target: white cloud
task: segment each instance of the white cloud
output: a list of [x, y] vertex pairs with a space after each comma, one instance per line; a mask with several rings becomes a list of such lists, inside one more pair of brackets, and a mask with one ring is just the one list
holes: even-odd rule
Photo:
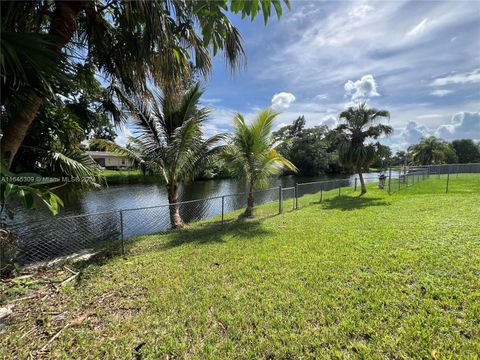
[[328, 95], [326, 94], [320, 94], [316, 95], [314, 99], [319, 100], [324, 100], [328, 98]]
[[284, 110], [289, 108], [291, 104], [296, 100], [295, 96], [291, 93], [285, 92], [281, 92], [273, 95], [271, 102], [272, 106], [275, 110]]
[[117, 133], [117, 136], [115, 140], [116, 143], [122, 146], [126, 146], [128, 142], [129, 137], [133, 136], [133, 135], [130, 129], [126, 126], [122, 126], [120, 129], [119, 133]]
[[424, 115], [419, 115], [415, 117], [418, 119], [425, 119], [438, 118], [442, 116], [441, 114], [422, 114]]
[[352, 19], [360, 19], [364, 18], [375, 9], [371, 6], [367, 5], [361, 5], [357, 7], [350, 10], [348, 14]]
[[328, 115], [322, 118], [322, 124], [327, 126], [328, 128], [332, 129], [336, 127], [337, 125], [337, 120], [336, 116], [332, 115]]
[[426, 29], [429, 24], [431, 24], [431, 22], [428, 17], [426, 18], [425, 18], [418, 24], [410, 30], [407, 34], [407, 36], [412, 37], [418, 36], [425, 32]]
[[429, 86], [443, 86], [451, 84], [458, 84], [475, 83], [480, 82], [480, 69], [476, 69], [469, 73], [462, 73], [449, 75], [435, 79]]
[[381, 95], [377, 91], [377, 85], [373, 75], [369, 74], [363, 76], [360, 80], [354, 81], [349, 80], [345, 83], [344, 87], [346, 95], [351, 95], [351, 99], [353, 100], [361, 98], [364, 98]]
[[449, 94], [454, 93], [454, 91], [452, 90], [442, 89], [439, 89], [432, 91], [430, 94], [434, 96], [441, 97], [445, 96]]
[[466, 138], [471, 138], [475, 140], [480, 140], [480, 112], [461, 112], [454, 115], [451, 120], [450, 124], [440, 125], [436, 131], [436, 135], [444, 139], [449, 140], [459, 139]]
[[409, 121], [406, 126], [401, 132], [401, 135], [407, 144], [413, 144], [418, 142], [421, 138], [426, 136], [428, 135], [428, 131], [426, 127], [414, 121]]

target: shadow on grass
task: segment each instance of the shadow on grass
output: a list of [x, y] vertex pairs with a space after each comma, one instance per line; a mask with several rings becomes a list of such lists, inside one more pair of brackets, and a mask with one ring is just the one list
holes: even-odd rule
[[141, 240], [137, 245], [134, 240], [129, 247], [128, 253], [133, 254], [142, 253], [146, 251], [161, 249], [165, 250], [186, 244], [201, 244], [221, 243], [231, 238], [253, 239], [255, 236], [268, 234], [272, 232], [265, 229], [262, 224], [265, 219], [278, 215], [271, 215], [267, 216], [260, 216], [253, 218], [245, 218], [241, 217], [225, 220], [224, 226], [220, 222], [194, 223], [179, 230], [172, 230], [168, 232], [155, 235], [149, 235], [150, 239]]
[[[354, 210], [359, 209], [365, 208], [373, 206], [387, 206], [391, 205], [382, 198], [376, 197], [353, 196], [355, 197], [342, 195], [334, 198], [329, 199], [325, 199], [322, 203], [324, 209], [328, 210], [337, 209], [344, 211]], [[320, 202], [315, 203], [320, 205]]]

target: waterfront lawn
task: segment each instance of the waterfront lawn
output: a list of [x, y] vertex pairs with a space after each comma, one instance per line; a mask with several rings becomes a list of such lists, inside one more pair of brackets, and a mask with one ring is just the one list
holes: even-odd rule
[[70, 324], [44, 349], [49, 356], [59, 358], [131, 358], [139, 354], [146, 358], [270, 358], [464, 358], [475, 359], [480, 352], [480, 177], [464, 176], [448, 194], [433, 189], [441, 189], [441, 183], [431, 179], [390, 196], [371, 185], [363, 198], [347, 189], [341, 195], [280, 215], [259, 219], [229, 222], [223, 230], [215, 224], [194, 225], [185, 230], [163, 235], [142, 237], [130, 250], [133, 254], [128, 259], [114, 258], [84, 268], [78, 281], [60, 289], [54, 296], [17, 302], [18, 314], [0, 334], [0, 356], [25, 358], [45, 345], [61, 329]]
[[158, 178], [154, 176], [147, 175], [143, 175], [143, 173], [139, 170], [102, 170], [101, 174], [105, 179], [108, 185], [128, 184], [145, 183], [151, 183], [158, 182]]

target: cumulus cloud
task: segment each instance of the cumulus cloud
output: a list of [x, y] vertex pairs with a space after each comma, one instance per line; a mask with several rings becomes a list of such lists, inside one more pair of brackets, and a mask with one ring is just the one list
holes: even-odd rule
[[480, 69], [476, 69], [471, 72], [467, 73], [463, 73], [453, 74], [438, 78], [431, 82], [430, 86], [443, 86], [451, 84], [457, 84], [476, 83], [480, 82]]
[[337, 118], [333, 115], [328, 115], [324, 117], [323, 117], [321, 122], [322, 124], [327, 126], [330, 129], [332, 129], [336, 127], [337, 125]]
[[449, 140], [459, 139], [466, 138], [472, 138], [477, 141], [480, 140], [480, 112], [461, 112], [454, 115], [451, 120], [450, 124], [440, 125], [436, 131], [436, 135], [444, 139]]
[[271, 101], [272, 105], [270, 106], [276, 110], [284, 110], [289, 108], [291, 104], [295, 101], [295, 97], [292, 93], [284, 92], [279, 92], [281, 93], [274, 94]]
[[441, 97], [445, 96], [449, 94], [454, 93], [454, 91], [452, 90], [442, 89], [439, 89], [432, 91], [430, 94], [434, 96]]
[[408, 122], [405, 128], [401, 131], [401, 135], [407, 144], [412, 144], [416, 143], [423, 137], [428, 136], [428, 132], [427, 128], [423, 125], [416, 122], [412, 120]]
[[344, 87], [346, 96], [351, 96], [352, 100], [376, 96], [381, 95], [377, 91], [377, 84], [372, 74], [368, 74], [363, 76], [360, 80], [353, 81], [349, 80], [345, 83]]
[[116, 143], [122, 146], [126, 146], [130, 137], [133, 136], [132, 131], [127, 127], [129, 126], [122, 126], [119, 133], [117, 133], [117, 137], [115, 140]]
[[425, 31], [427, 27], [431, 22], [428, 17], [426, 18], [425, 18], [408, 32], [407, 35], [409, 37], [413, 37], [418, 36], [425, 32]]

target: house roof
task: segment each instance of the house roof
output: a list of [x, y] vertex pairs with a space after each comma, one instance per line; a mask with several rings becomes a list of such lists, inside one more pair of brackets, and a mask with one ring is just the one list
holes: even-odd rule
[[112, 152], [104, 151], [86, 151], [86, 154], [94, 158], [97, 157], [125, 157], [118, 154]]

